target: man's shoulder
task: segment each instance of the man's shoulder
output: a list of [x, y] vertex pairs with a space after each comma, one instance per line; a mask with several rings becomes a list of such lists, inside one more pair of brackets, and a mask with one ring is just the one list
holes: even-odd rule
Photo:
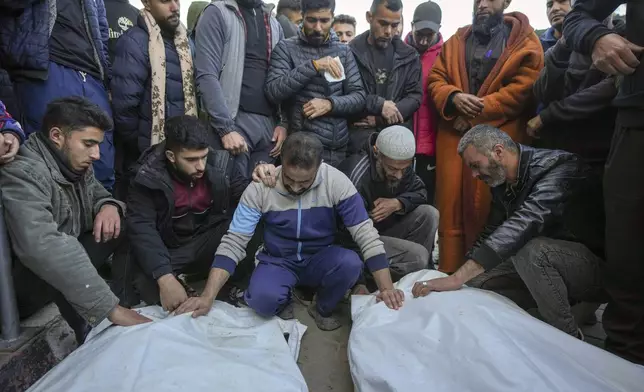
[[353, 154], [347, 158], [338, 166], [338, 170], [345, 174], [353, 184], [357, 186], [361, 182], [365, 175], [369, 175], [371, 167], [371, 162], [370, 158], [368, 154]]
[[24, 180], [35, 181], [41, 184], [53, 181], [52, 180], [51, 172], [43, 158], [31, 153], [32, 154], [27, 153], [26, 147], [22, 146], [18, 154], [12, 162], [0, 166], [0, 183], [6, 181]]

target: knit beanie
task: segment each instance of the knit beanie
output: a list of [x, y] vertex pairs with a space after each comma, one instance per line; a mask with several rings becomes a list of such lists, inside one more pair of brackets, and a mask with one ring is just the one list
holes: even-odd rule
[[399, 125], [395, 125], [386, 128], [379, 133], [376, 142], [376, 146], [379, 152], [385, 156], [396, 161], [409, 160], [414, 158], [416, 150], [416, 142], [413, 133], [407, 128]]

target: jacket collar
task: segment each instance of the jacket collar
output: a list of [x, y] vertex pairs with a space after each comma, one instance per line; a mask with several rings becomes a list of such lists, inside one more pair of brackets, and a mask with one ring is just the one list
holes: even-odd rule
[[[21, 149], [21, 154], [26, 156], [34, 154], [35, 156], [30, 158], [40, 157], [49, 170], [54, 180], [55, 181], [60, 184], [73, 185], [73, 183], [66, 179], [60, 170], [56, 160], [49, 149], [42, 140], [34, 135], [33, 137], [29, 137]], [[85, 174], [82, 180], [86, 183], [90, 180], [93, 175], [93, 170], [91, 167]]]
[[559, 40], [554, 36], [555, 31], [554, 27], [551, 27], [545, 31], [540, 37], [541, 42], [546, 42], [553, 45]]
[[516, 143], [519, 150], [519, 164], [517, 178], [517, 183], [509, 188], [516, 191], [521, 191], [525, 185], [526, 182], [529, 176], [529, 170], [534, 150], [530, 147], [522, 145], [523, 144]]

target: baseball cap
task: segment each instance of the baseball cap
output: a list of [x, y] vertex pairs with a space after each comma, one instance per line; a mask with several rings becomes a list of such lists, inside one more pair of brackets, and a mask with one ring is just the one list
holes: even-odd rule
[[415, 9], [413, 17], [413, 25], [417, 30], [430, 29], [435, 32], [439, 32], [442, 18], [442, 11], [440, 7], [437, 3], [430, 1], [422, 3]]

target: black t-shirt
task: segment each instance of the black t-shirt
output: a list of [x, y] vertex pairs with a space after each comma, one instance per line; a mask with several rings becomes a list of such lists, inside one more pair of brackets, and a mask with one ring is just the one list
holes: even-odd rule
[[99, 61], [91, 40], [86, 20], [81, 3], [84, 0], [57, 0], [57, 18], [49, 40], [50, 60], [58, 64], [68, 67], [77, 71], [84, 72], [100, 80], [101, 74]]
[[109, 33], [109, 52], [111, 61], [113, 61], [116, 44], [117, 39], [127, 30], [137, 24], [137, 20], [140, 13], [138, 9], [130, 4], [127, 0], [106, 0], [105, 2], [107, 21], [108, 19]]
[[268, 70], [268, 46], [267, 29], [261, 4], [258, 8], [247, 8], [240, 5], [240, 10], [245, 22], [247, 34], [246, 45], [246, 51], [244, 61], [244, 68], [240, 100], [240, 108], [245, 112], [269, 116], [273, 116], [273, 107], [265, 96], [263, 88], [266, 78]]
[[373, 64], [374, 75], [376, 79], [377, 95], [384, 98], [387, 98], [387, 90], [391, 72], [393, 67], [394, 57], [394, 46], [390, 43], [386, 49], [381, 49], [373, 45], [369, 45], [369, 49]]

